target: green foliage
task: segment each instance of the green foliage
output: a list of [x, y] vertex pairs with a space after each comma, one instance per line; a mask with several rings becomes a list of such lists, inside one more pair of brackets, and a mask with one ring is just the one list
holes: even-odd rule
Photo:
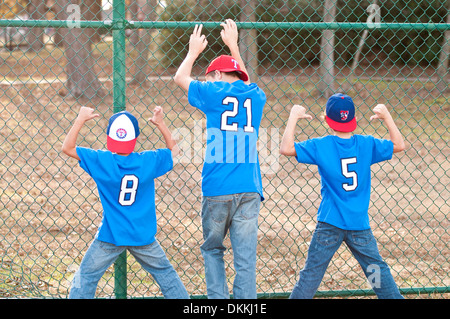
[[[393, 65], [436, 65], [443, 40], [443, 32], [388, 30], [371, 29], [362, 53], [368, 60], [381, 59], [379, 63], [387, 63]], [[316, 29], [312, 30], [307, 29], [271, 30], [258, 30], [258, 63], [265, 67], [273, 66], [279, 68], [294, 66], [306, 67], [319, 64], [321, 30]], [[444, 23], [448, 13], [445, 0], [423, 1], [403, 1], [383, 0], [378, 2], [381, 12], [381, 22], [414, 23]], [[236, 1], [208, 1], [204, 7], [203, 2], [174, 0], [168, 4], [160, 19], [167, 21], [222, 21], [227, 18], [249, 21], [240, 17], [241, 9]], [[267, 0], [256, 2], [256, 22], [321, 22], [323, 14], [323, 1], [298, 1]], [[161, 32], [160, 47], [165, 57], [162, 62], [168, 67], [179, 65], [186, 53], [191, 30], [180, 30], [165, 30]], [[348, 30], [336, 30], [335, 35], [335, 56], [337, 65], [350, 65], [358, 46], [362, 31]], [[336, 22], [366, 22], [369, 14], [366, 10], [373, 1], [337, 1]], [[198, 62], [204, 64], [218, 54], [224, 53], [218, 29], [209, 30], [205, 31], [209, 42], [209, 48]]]

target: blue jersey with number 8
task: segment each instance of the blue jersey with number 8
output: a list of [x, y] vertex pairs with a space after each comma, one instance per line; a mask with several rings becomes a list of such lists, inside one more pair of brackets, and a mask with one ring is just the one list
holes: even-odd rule
[[318, 211], [317, 220], [328, 223], [342, 229], [351, 230], [362, 230], [370, 228], [368, 212], [371, 188], [371, 165], [378, 162], [391, 159], [393, 152], [393, 143], [389, 140], [378, 139], [371, 136], [354, 135], [349, 140], [330, 135], [322, 138], [315, 138], [301, 142], [295, 143], [296, 159], [301, 163], [317, 165], [321, 180], [321, 193], [322, 199]]
[[97, 238], [102, 241], [111, 243], [117, 246], [137, 246], [148, 245], [154, 241], [157, 227], [155, 208], [155, 192], [154, 179], [166, 173], [172, 169], [173, 165], [172, 155], [170, 149], [162, 149], [137, 153], [132, 153], [127, 156], [118, 155], [106, 150], [95, 150], [81, 147], [77, 147], [77, 153], [80, 158], [80, 165], [96, 182], [103, 210], [102, 222], [98, 229]]
[[254, 83], [247, 85], [241, 80], [230, 83], [221, 81], [209, 82], [191, 81], [188, 93], [189, 103], [200, 110], [206, 115], [207, 143], [202, 174], [202, 191], [204, 196], [215, 196], [249, 192], [258, 192], [263, 200], [263, 194], [260, 168], [257, 150], [257, 140], [264, 107], [266, 100], [266, 94]]

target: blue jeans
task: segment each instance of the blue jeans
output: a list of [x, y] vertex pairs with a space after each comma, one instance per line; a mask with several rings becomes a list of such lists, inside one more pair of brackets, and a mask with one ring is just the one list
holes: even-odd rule
[[290, 296], [291, 299], [312, 299], [319, 286], [330, 261], [336, 251], [344, 241], [361, 266], [373, 289], [380, 299], [403, 299], [395, 282], [390, 272], [389, 266], [383, 261], [379, 253], [375, 237], [373, 235], [371, 230], [354, 231], [344, 230], [323, 222], [318, 222], [309, 247], [307, 259], [304, 267], [300, 272], [300, 277], [297, 283], [296, 283]]
[[229, 294], [223, 256], [226, 249], [223, 244], [224, 238], [229, 230], [236, 274], [233, 286], [233, 299], [256, 299], [256, 254], [259, 210], [260, 210], [261, 198], [258, 193], [241, 193], [238, 194], [204, 197], [202, 201], [202, 222], [204, 243], [200, 246], [205, 264], [205, 275], [208, 298], [213, 299], [229, 299]]
[[99, 281], [107, 269], [118, 257], [126, 248], [143, 267], [145, 270], [151, 274], [160, 287], [165, 298], [172, 299], [190, 299], [186, 289], [175, 270], [167, 258], [163, 250], [157, 241], [145, 246], [118, 246], [95, 239], [94, 239], [83, 258], [80, 266], [73, 279], [71, 289], [69, 295], [69, 299], [90, 299], [94, 298], [97, 286]]

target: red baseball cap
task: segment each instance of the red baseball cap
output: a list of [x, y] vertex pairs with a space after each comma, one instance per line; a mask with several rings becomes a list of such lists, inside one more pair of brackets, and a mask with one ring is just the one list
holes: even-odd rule
[[245, 82], [249, 80], [248, 76], [240, 67], [239, 63], [231, 56], [226, 55], [222, 55], [212, 60], [207, 69], [205, 74], [207, 74], [213, 71], [230, 72], [237, 72], [239, 75], [240, 79], [244, 81]]
[[107, 147], [111, 152], [118, 153], [122, 153], [127, 154], [132, 153], [135, 147], [137, 138], [140, 133], [137, 119], [130, 113], [126, 111], [116, 113], [110, 118], [106, 133], [107, 133]]

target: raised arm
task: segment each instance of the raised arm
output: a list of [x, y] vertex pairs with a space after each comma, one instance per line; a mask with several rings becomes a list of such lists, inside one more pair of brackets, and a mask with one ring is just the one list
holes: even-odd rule
[[370, 120], [379, 119], [383, 120], [387, 127], [390, 135], [390, 139], [394, 145], [393, 152], [395, 153], [403, 151], [405, 149], [405, 145], [403, 137], [395, 123], [390, 113], [387, 108], [384, 104], [378, 104], [373, 110], [375, 114], [370, 117]]
[[187, 55], [179, 67], [174, 77], [174, 80], [176, 84], [188, 92], [189, 85], [193, 79], [191, 76], [192, 68], [196, 60], [206, 47], [207, 43], [206, 36], [201, 34], [202, 29], [203, 25], [195, 25], [194, 30], [190, 38], [189, 45], [189, 49]]
[[158, 106], [156, 106], [154, 110], [153, 116], [150, 120], [160, 131], [163, 136], [164, 139], [167, 147], [168, 148], [172, 151], [172, 157], [176, 157], [180, 152], [179, 148], [176, 142], [172, 137], [172, 135], [170, 131], [166, 125], [164, 121], [164, 113], [162, 107]]
[[294, 105], [291, 110], [288, 120], [286, 128], [282, 138], [280, 149], [280, 154], [288, 156], [296, 156], [297, 154], [295, 148], [294, 138], [296, 125], [298, 120], [303, 118], [304, 119], [312, 119], [311, 115], [306, 114], [306, 109], [302, 106], [298, 105]]
[[[244, 62], [241, 57], [238, 42], [238, 29], [236, 24], [232, 19], [227, 19], [220, 25], [224, 28], [221, 32], [221, 37], [223, 41], [228, 47], [230, 51], [231, 56], [237, 61], [240, 66], [241, 70], [248, 74], [248, 72], [245, 66]], [[250, 79], [244, 83], [248, 84], [251, 83]]]
[[99, 114], [94, 113], [94, 109], [88, 107], [82, 106], [76, 119], [72, 127], [66, 136], [62, 146], [62, 152], [69, 156], [78, 160], [80, 159], [76, 151], [76, 147], [77, 147], [76, 143], [79, 133], [85, 122], [94, 118], [99, 117]]

